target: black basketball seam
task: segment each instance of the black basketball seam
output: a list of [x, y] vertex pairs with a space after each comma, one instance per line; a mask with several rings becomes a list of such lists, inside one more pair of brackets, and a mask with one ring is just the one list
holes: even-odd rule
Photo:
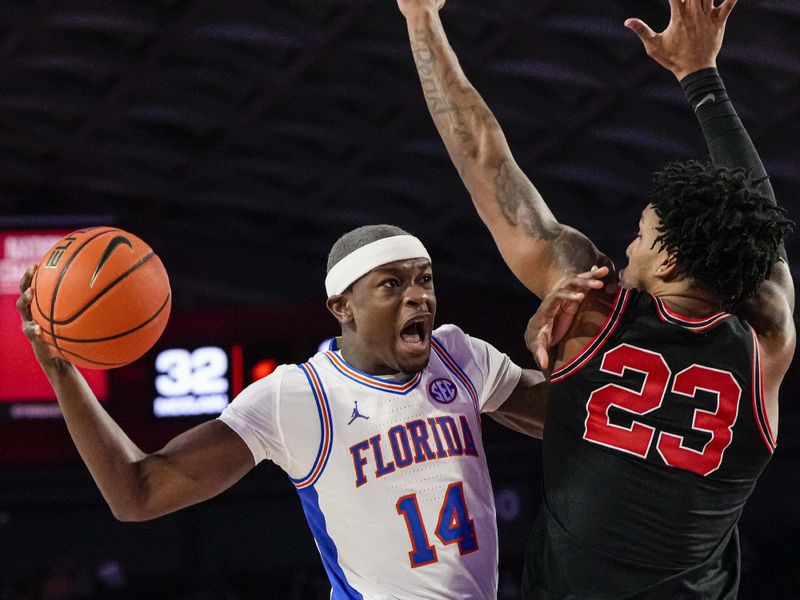
[[126, 271], [119, 276], [95, 296], [73, 315], [65, 320], [57, 321], [53, 321], [53, 324], [64, 325], [70, 323], [79, 317], [101, 297], [104, 295], [118, 283], [155, 256], [154, 251], [143, 257]]
[[63, 359], [69, 362], [72, 362], [65, 355], [65, 353], [76, 357], [84, 361], [98, 365], [101, 365], [109, 367], [115, 367], [122, 366], [127, 363], [106, 363], [89, 359], [84, 357], [78, 353], [63, 349], [59, 348], [48, 342], [44, 342], [48, 345], [55, 348], [61, 354]]
[[168, 293], [163, 303], [153, 315], [134, 328], [124, 332], [110, 336], [102, 338], [80, 339], [70, 338], [63, 336], [56, 336], [53, 332], [43, 331], [53, 338], [64, 342], [79, 343], [91, 343], [102, 342], [120, 338], [136, 331], [142, 328], [152, 321], [163, 311], [171, 297], [171, 293]]
[[52, 294], [50, 314], [47, 318], [50, 324], [54, 341], [53, 345], [62, 355], [65, 360], [68, 360], [59, 347], [55, 333], [55, 325], [57, 324], [54, 318], [55, 305], [57, 294], [66, 272], [69, 267], [75, 258], [90, 242], [107, 233], [120, 230], [115, 228], [111, 228], [100, 232], [85, 241], [70, 257], [67, 262], [63, 267], [60, 273]]

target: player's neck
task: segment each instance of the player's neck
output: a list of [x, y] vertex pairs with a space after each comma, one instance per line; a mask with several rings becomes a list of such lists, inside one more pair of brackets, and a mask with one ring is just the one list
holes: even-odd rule
[[384, 364], [376, 359], [374, 355], [368, 351], [360, 352], [358, 347], [354, 347], [354, 344], [349, 344], [344, 341], [340, 347], [341, 356], [347, 364], [362, 372], [372, 376], [395, 381], [404, 381], [414, 376], [399, 371], [395, 368]]
[[670, 310], [680, 315], [692, 318], [701, 318], [724, 311], [725, 307], [715, 295], [701, 290], [690, 288], [691, 289], [662, 291], [658, 292], [650, 292], [655, 296], [662, 300]]

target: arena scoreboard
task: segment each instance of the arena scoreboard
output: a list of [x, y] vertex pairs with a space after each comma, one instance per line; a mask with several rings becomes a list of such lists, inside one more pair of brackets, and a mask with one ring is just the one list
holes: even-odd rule
[[[55, 396], [33, 354], [28, 341], [21, 332], [21, 320], [15, 305], [19, 295], [19, 280], [27, 267], [38, 262], [43, 254], [57, 241], [71, 231], [64, 229], [34, 230], [36, 231], [16, 230], [0, 231], [0, 338], [3, 342], [0, 357], [0, 412], [12, 418], [47, 418], [61, 415], [55, 403]], [[90, 386], [101, 401], [107, 400], [109, 385], [107, 372], [82, 370]]]

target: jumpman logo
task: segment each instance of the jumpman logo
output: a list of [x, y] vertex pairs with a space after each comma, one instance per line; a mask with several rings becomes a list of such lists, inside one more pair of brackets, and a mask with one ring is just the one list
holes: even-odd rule
[[356, 419], [360, 417], [360, 418], [369, 419], [369, 417], [362, 414], [358, 411], [357, 401], [354, 401], [355, 404], [354, 409], [349, 422], [348, 421], [348, 425], [352, 424]]

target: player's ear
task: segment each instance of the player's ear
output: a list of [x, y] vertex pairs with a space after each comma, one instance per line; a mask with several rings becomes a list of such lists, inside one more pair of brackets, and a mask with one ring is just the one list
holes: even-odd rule
[[353, 313], [351, 305], [352, 298], [352, 294], [348, 292], [344, 292], [344, 293], [332, 296], [327, 299], [326, 305], [328, 309], [341, 325], [353, 321]]
[[677, 261], [675, 256], [671, 254], [665, 253], [656, 269], [656, 276], [663, 280], [669, 281], [677, 277], [678, 275]]

